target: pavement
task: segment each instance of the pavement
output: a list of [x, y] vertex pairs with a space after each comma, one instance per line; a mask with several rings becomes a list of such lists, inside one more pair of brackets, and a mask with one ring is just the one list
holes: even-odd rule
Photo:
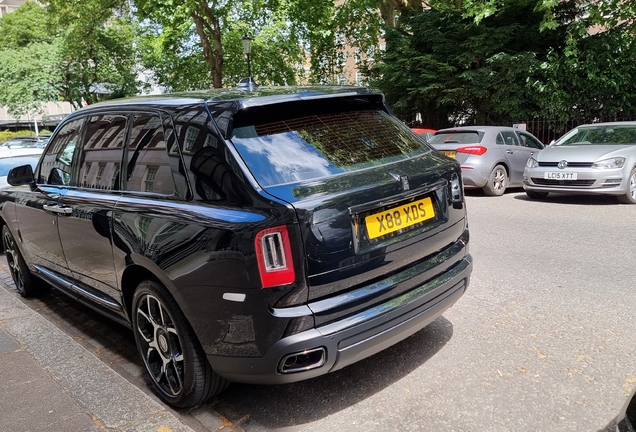
[[204, 407], [195, 412], [199, 422], [188, 413], [182, 415], [161, 402], [156, 396], [142, 390], [111, 368], [76, 339], [62, 330], [35, 310], [13, 290], [14, 286], [3, 261], [0, 265], [0, 396], [0, 431], [20, 432], [25, 431], [71, 432], [88, 431], [192, 432], [223, 429], [224, 419], [215, 417], [213, 410]]

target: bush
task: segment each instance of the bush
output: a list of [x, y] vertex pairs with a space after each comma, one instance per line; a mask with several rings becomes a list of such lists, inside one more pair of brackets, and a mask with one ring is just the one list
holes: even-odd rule
[[[35, 133], [29, 130], [13, 131], [5, 130], [0, 132], [0, 144], [1, 144], [14, 138], [20, 136], [35, 136]], [[49, 135], [53, 132], [43, 129], [39, 131], [40, 135]]]

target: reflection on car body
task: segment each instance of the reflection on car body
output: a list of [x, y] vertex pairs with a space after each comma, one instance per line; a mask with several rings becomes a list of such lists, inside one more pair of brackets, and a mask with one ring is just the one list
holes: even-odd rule
[[[138, 349], [155, 391], [164, 401], [178, 407], [194, 406], [226, 388], [229, 381], [273, 384], [295, 382], [338, 370], [400, 341], [427, 325], [461, 297], [469, 283], [473, 260], [468, 252], [468, 229], [459, 164], [428, 147], [391, 114], [380, 92], [361, 88], [289, 87], [234, 90], [140, 98], [93, 105], [69, 115], [57, 128], [34, 171], [28, 165], [11, 170], [7, 179], [13, 186], [0, 191], [2, 231], [6, 255], [17, 290], [24, 296], [37, 294], [36, 276], [133, 330]], [[376, 215], [393, 214], [425, 202], [428, 217], [421, 217], [376, 233], [368, 222]]]

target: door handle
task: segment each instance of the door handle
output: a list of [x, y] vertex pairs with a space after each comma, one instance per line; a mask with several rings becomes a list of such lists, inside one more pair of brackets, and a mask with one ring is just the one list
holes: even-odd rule
[[65, 215], [69, 215], [72, 214], [73, 209], [71, 207], [56, 205], [43, 205], [43, 209], [46, 211], [50, 211], [51, 212]]
[[510, 150], [507, 150], [507, 153], [510, 154], [514, 154], [514, 152]]

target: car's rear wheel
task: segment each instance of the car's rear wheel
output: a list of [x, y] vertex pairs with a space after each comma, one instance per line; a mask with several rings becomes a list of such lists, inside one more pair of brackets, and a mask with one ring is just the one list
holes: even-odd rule
[[206, 359], [205, 354], [187, 320], [172, 297], [162, 285], [154, 281], [147, 280], [140, 283], [135, 292], [133, 299], [133, 328], [138, 349], [154, 387], [164, 401], [176, 407], [183, 408], [192, 407], [203, 402], [226, 388], [229, 383], [214, 372]]
[[528, 197], [532, 199], [543, 199], [547, 197], [549, 193], [545, 192], [540, 192], [528, 190], [527, 190], [525, 191]]
[[617, 198], [620, 203], [629, 204], [636, 204], [636, 167], [630, 173], [628, 180], [628, 185], [629, 189], [627, 193], [623, 195], [618, 196]]
[[28, 297], [33, 296], [39, 293], [37, 282], [25, 262], [16, 244], [15, 240], [8, 227], [5, 224], [2, 229], [2, 237], [5, 254], [10, 273], [14, 282], [16, 291], [23, 297]]
[[490, 175], [489, 179], [487, 183], [482, 189], [486, 195], [493, 196], [501, 196], [505, 191], [507, 187], [508, 181], [508, 177], [506, 169], [503, 165], [496, 165], [492, 171]]

